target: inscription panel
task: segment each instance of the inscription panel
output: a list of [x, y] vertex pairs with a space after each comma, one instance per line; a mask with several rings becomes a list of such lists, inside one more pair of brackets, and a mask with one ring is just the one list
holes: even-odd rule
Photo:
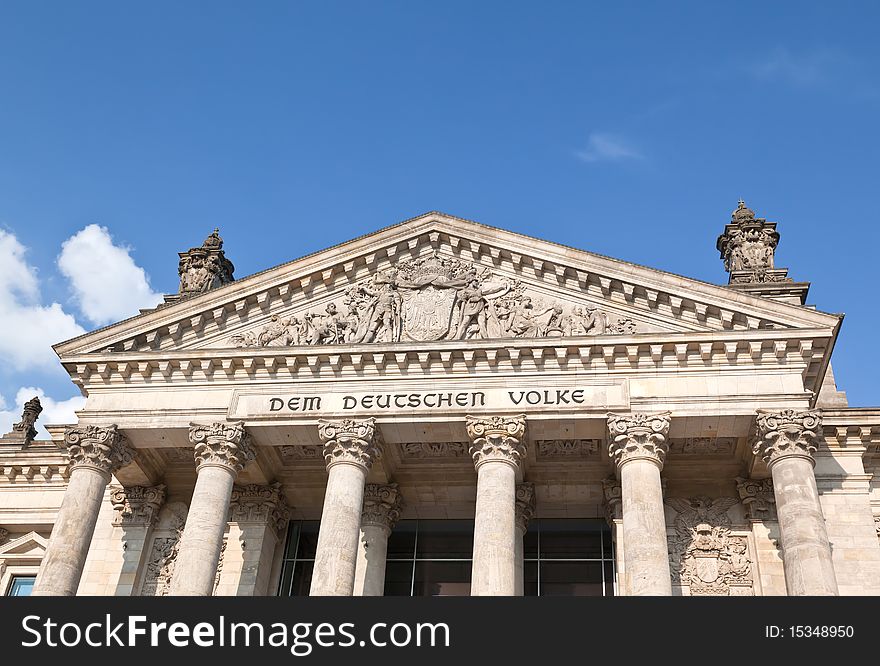
[[474, 389], [457, 386], [446, 388], [441, 384], [431, 389], [388, 391], [342, 391], [310, 390], [306, 387], [267, 389], [256, 391], [239, 389], [234, 392], [229, 412], [229, 418], [245, 420], [319, 418], [342, 415], [367, 415], [380, 417], [384, 415], [417, 414], [423, 415], [496, 411], [600, 411], [629, 409], [628, 387], [625, 380], [569, 386], [548, 385], [497, 387]]

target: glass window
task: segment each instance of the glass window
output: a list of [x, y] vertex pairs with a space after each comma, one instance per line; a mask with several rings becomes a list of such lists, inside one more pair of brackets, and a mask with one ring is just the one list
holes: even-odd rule
[[36, 576], [13, 576], [7, 595], [8, 596], [30, 596], [35, 582]]
[[[604, 520], [574, 519], [533, 519], [524, 538], [524, 595], [529, 596], [610, 596], [614, 594], [615, 569], [611, 534]], [[474, 520], [404, 520], [398, 522], [389, 538], [384, 592], [385, 596], [466, 596], [470, 594]], [[289, 528], [279, 589], [279, 595], [309, 595], [320, 521], [292, 521]]]
[[282, 596], [308, 596], [310, 589], [320, 521], [291, 521], [289, 524], [281, 577], [278, 594]]

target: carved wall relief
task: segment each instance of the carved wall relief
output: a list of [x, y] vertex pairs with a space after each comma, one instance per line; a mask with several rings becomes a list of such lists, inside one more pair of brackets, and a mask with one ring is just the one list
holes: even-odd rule
[[[145, 563], [140, 592], [140, 596], [168, 596], [179, 549], [180, 540], [186, 520], [188, 509], [187, 505], [181, 502], [173, 502], [165, 505], [159, 513], [158, 521], [153, 533], [152, 545], [147, 559]], [[219, 582], [226, 545], [224, 538], [214, 586], [215, 592]]]
[[573, 439], [563, 440], [536, 440], [536, 457], [541, 458], [593, 457], [598, 455], [601, 441], [597, 439]]
[[273, 317], [260, 331], [234, 335], [230, 340], [234, 346], [283, 346], [385, 342], [513, 338], [534, 338], [635, 333], [636, 325], [629, 317], [612, 321], [606, 313], [588, 305], [568, 307], [556, 302], [548, 303], [533, 300], [520, 281], [494, 275], [490, 269], [453, 259], [441, 258], [435, 254], [429, 257], [401, 262], [391, 271], [378, 273], [345, 291], [341, 310], [335, 303], [327, 304], [322, 312], [310, 312], [300, 317]]
[[667, 499], [665, 503], [677, 512], [673, 525], [674, 533], [668, 537], [670, 561], [673, 584], [687, 587], [691, 596], [749, 596], [753, 595], [752, 564], [747, 535], [733, 532], [727, 510], [739, 502], [736, 498], [723, 498], [712, 499], [703, 496], [688, 499], [678, 498]]

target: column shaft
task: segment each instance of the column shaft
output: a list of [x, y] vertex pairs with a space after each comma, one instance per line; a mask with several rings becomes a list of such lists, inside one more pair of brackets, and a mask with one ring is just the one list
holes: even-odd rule
[[515, 506], [516, 468], [509, 463], [498, 461], [488, 461], [479, 466], [475, 517], [473, 566], [471, 592], [472, 596], [511, 596], [516, 594], [516, 573], [517, 551], [516, 544], [518, 537], [515, 522]]
[[366, 477], [374, 460], [381, 456], [381, 448], [375, 442], [375, 418], [361, 420], [319, 421], [319, 436], [324, 445], [324, 456], [327, 463], [328, 477], [310, 592], [311, 596], [349, 596], [353, 595]]
[[810, 462], [802, 458], [781, 459], [773, 465], [771, 471], [781, 536], [786, 586], [789, 595], [834, 596], [838, 594], [836, 579], [824, 517], [821, 511], [813, 468]]
[[241, 469], [256, 457], [242, 422], [227, 423], [221, 422], [207, 425], [192, 424], [189, 433], [190, 440], [194, 445], [194, 455], [197, 466], [197, 478], [180, 543], [169, 592], [170, 596], [209, 596], [213, 593], [234, 482]]
[[802, 411], [789, 410], [775, 411], [759, 410], [757, 416], [757, 435], [753, 453], [760, 454], [770, 469], [779, 523], [784, 570], [788, 594], [794, 596], [814, 595], [837, 596], [838, 589], [824, 517], [820, 505], [813, 467], [817, 442], [822, 430], [821, 414], [817, 411]]
[[310, 596], [351, 596], [353, 592], [366, 471], [362, 466], [340, 463], [330, 468], [320, 526]]
[[383, 596], [385, 579], [388, 542], [389, 533], [385, 527], [377, 525], [365, 525], [361, 525], [361, 530], [357, 553], [357, 559], [354, 589], [354, 596]]
[[527, 449], [522, 442], [525, 433], [526, 419], [525, 414], [511, 417], [466, 417], [467, 431], [472, 441], [470, 449], [477, 473], [477, 486], [471, 590], [471, 596], [514, 596], [517, 590], [517, 541], [519, 537], [516, 521], [516, 486], [521, 474], [521, 463]]
[[662, 488], [660, 475], [668, 447], [666, 439], [670, 423], [670, 413], [658, 414], [608, 415], [609, 455], [616, 463], [620, 479], [626, 585], [627, 593], [634, 596], [671, 596], [672, 592]]
[[403, 503], [401, 495], [397, 484], [366, 484], [364, 497], [354, 585], [354, 596], [382, 596], [384, 592], [388, 543], [388, 539], [395, 524], [399, 518]]
[[65, 433], [70, 473], [69, 481], [32, 594], [36, 596], [74, 596], [79, 585], [106, 488], [114, 472], [134, 459], [134, 452], [114, 425], [107, 427], [88, 425], [68, 428]]
[[650, 461], [637, 460], [622, 465], [620, 472], [622, 496], [622, 513], [625, 569], [629, 593], [634, 596], [670, 596], [672, 591], [662, 491], [659, 467]]
[[229, 468], [210, 466], [201, 468], [198, 474], [184, 530], [181, 538], [178, 557], [175, 565], [170, 594], [174, 596], [210, 596], [213, 592], [223, 539], [227, 524], [227, 513], [235, 475]]
[[74, 596], [78, 588], [106, 487], [109, 482], [109, 476], [92, 468], [78, 468], [71, 471], [68, 484], [56, 520], [33, 592], [34, 596]]

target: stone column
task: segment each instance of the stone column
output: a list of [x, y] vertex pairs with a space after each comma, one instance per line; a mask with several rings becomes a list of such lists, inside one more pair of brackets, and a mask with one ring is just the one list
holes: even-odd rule
[[[217, 595], [266, 596], [269, 590], [269, 580], [275, 549], [290, 519], [290, 510], [283, 492], [281, 483], [277, 482], [268, 485], [252, 484], [234, 487], [231, 495], [229, 511], [230, 534]], [[240, 546], [240, 558], [237, 549], [233, 549], [232, 544]]]
[[534, 515], [536, 506], [536, 500], [534, 484], [530, 483], [521, 483], [516, 486], [515, 497], [515, 520], [517, 533], [515, 545], [516, 549], [515, 567], [516, 565], [514, 596], [524, 596], [524, 537], [530, 521]]
[[621, 484], [621, 492], [626, 590], [632, 596], [671, 596], [672, 592], [662, 487], [660, 475], [668, 448], [666, 440], [670, 422], [670, 413], [656, 414], [608, 415], [609, 455], [615, 463]]
[[399, 518], [402, 507], [402, 498], [397, 484], [382, 485], [376, 484], [367, 484], [365, 489], [354, 585], [354, 596], [383, 596], [384, 589], [388, 539], [394, 526]]
[[512, 596], [516, 593], [517, 531], [515, 521], [515, 503], [516, 485], [522, 474], [521, 464], [527, 450], [523, 438], [525, 433], [526, 417], [522, 414], [508, 417], [466, 417], [467, 432], [472, 441], [470, 451], [478, 475], [475, 517], [471, 596]]
[[376, 436], [375, 418], [363, 420], [319, 421], [319, 436], [324, 445], [323, 452], [329, 475], [326, 489], [318, 540], [310, 596], [353, 596], [355, 573], [366, 477], [374, 462], [381, 454], [381, 447]]
[[197, 477], [180, 544], [169, 592], [170, 596], [211, 596], [214, 588], [234, 481], [243, 467], [255, 458], [255, 452], [242, 422], [227, 423], [221, 422], [208, 425], [191, 424], [189, 437], [194, 446]]
[[137, 577], [142, 565], [144, 554], [166, 495], [166, 485], [161, 484], [154, 486], [110, 486], [110, 500], [114, 510], [113, 522], [114, 532], [112, 542], [120, 548], [119, 557], [119, 575], [114, 587], [108, 589], [108, 593], [118, 596], [133, 596]]
[[771, 474], [780, 530], [786, 586], [789, 596], [837, 596], [838, 589], [825, 522], [820, 505], [814, 472], [816, 441], [821, 431], [821, 414], [817, 411], [796, 411], [792, 410], [772, 411], [759, 410], [757, 416], [757, 435], [753, 453], [761, 456], [766, 463]]
[[106, 488], [114, 472], [133, 460], [134, 452], [115, 425], [104, 427], [89, 425], [68, 428], [65, 433], [70, 474], [68, 483], [33, 590], [34, 596], [72, 596], [76, 594]]
[[622, 495], [621, 483], [615, 478], [603, 479], [603, 490], [606, 521], [612, 530], [612, 537], [614, 545], [614, 557], [616, 573], [616, 582], [615, 596], [627, 596], [628, 592], [625, 585], [626, 580], [624, 556], [625, 549], [623, 538]]

